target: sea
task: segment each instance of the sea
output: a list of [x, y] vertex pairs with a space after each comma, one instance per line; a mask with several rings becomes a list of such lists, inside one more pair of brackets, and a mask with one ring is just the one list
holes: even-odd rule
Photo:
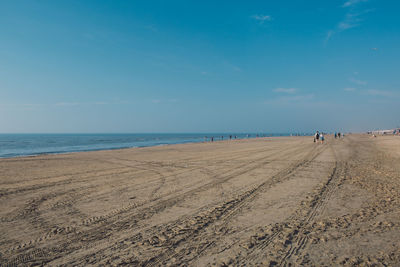
[[133, 134], [0, 134], [0, 158], [18, 157], [25, 156], [33, 156], [43, 154], [54, 154], [86, 151], [107, 150], [140, 147], [144, 147], [175, 144], [203, 142], [210, 142], [212, 137], [214, 141], [228, 140], [232, 135], [232, 139], [254, 138], [259, 137], [288, 136], [292, 134], [284, 133], [267, 134], [247, 133], [174, 133], [157, 134], [153, 133], [138, 134]]

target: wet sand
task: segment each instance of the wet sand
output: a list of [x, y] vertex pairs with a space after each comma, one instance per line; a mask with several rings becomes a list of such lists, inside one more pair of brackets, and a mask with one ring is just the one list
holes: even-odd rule
[[265, 138], [144, 148], [51, 155], [0, 160], [0, 262], [2, 266], [46, 265], [53, 266], [65, 265], [194, 266], [330, 266], [335, 265], [400, 266], [400, 136], [388, 136], [373, 138], [367, 135], [350, 135], [340, 140], [328, 136], [326, 144], [315, 144], [310, 137]]

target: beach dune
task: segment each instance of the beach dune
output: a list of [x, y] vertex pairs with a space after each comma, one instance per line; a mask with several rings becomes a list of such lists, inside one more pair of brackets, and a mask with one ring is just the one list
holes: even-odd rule
[[400, 138], [396, 136], [371, 137], [367, 135], [349, 135], [342, 139], [326, 138], [326, 144], [314, 143], [312, 137], [293, 137], [263, 138], [205, 143], [182, 144], [154, 147], [0, 159], [0, 262], [2, 266], [47, 265], [105, 265], [158, 266], [178, 265], [195, 266], [282, 266], [305, 265], [309, 266], [354, 265], [399, 265], [400, 259]]

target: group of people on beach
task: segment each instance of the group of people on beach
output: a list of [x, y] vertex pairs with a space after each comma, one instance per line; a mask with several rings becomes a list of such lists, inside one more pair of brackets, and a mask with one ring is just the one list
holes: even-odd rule
[[[319, 142], [324, 143], [325, 139], [324, 134], [319, 132], [320, 131], [316, 131], [316, 133], [314, 135], [314, 143], [317, 142], [317, 143]], [[339, 132], [335, 132], [334, 135], [335, 139], [338, 138], [344, 137], [344, 134]]]
[[[204, 138], [204, 142], [207, 142], [207, 140], [210, 140], [210, 142], [214, 142], [214, 138], [215, 140], [214, 136], [210, 137], [205, 136]], [[235, 135], [229, 135], [229, 140], [232, 140], [233, 138], [235, 139], [239, 138]], [[224, 140], [224, 136], [221, 136], [220, 139], [222, 141]]]
[[314, 136], [314, 143], [317, 142], [317, 144], [320, 140], [321, 143], [324, 143], [325, 138], [323, 134], [324, 133], [321, 133], [318, 131], [317, 130]]
[[338, 138], [340, 139], [342, 135], [343, 138], [344, 136], [344, 134], [342, 134], [339, 132], [337, 133], [336, 131], [334, 134], [335, 139]]

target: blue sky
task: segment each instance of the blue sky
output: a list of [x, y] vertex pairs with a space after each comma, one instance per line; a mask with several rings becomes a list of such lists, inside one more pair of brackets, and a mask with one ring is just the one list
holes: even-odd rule
[[400, 125], [399, 107], [400, 99], [400, 32], [399, 1], [357, 0], [331, 1], [71, 1], [0, 1], [0, 132], [8, 133], [61, 132], [307, 132], [318, 130], [361, 131], [380, 128], [392, 128]]

